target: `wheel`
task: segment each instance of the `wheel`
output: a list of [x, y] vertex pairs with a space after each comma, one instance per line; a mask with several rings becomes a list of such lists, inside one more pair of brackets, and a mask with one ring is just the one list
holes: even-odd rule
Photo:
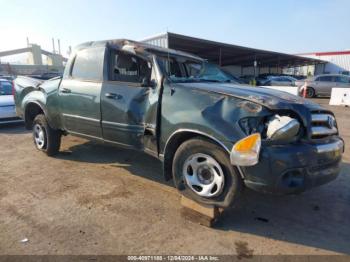
[[206, 139], [200, 138], [195, 138], [187, 141], [180, 145], [176, 152], [174, 157], [172, 169], [175, 186], [183, 195], [203, 204], [213, 205], [219, 207], [228, 207], [240, 194], [242, 187], [242, 180], [235, 167], [231, 165], [228, 154], [226, 151], [216, 144]]
[[45, 152], [48, 156], [52, 156], [57, 154], [59, 151], [61, 139], [61, 135], [60, 131], [52, 129], [48, 124], [46, 118], [43, 114], [40, 114], [35, 117], [33, 124], [33, 135], [34, 143], [36, 147], [39, 151]]
[[306, 92], [306, 96], [307, 98], [311, 98], [315, 97], [315, 90], [311, 87], [307, 87]]

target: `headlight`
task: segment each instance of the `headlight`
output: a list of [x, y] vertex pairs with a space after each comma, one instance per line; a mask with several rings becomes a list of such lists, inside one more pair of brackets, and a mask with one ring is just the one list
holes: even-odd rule
[[266, 121], [264, 117], [245, 117], [247, 118], [242, 118], [239, 122], [239, 124], [241, 128], [246, 135], [250, 135], [254, 133], [258, 133], [263, 134], [265, 129], [266, 129], [265, 124]]
[[295, 119], [288, 116], [286, 116], [274, 115], [267, 124], [267, 132], [266, 134], [268, 139], [273, 140], [288, 141], [294, 138], [298, 133], [300, 128], [300, 124], [298, 120]]
[[290, 141], [295, 138], [298, 134], [300, 129], [300, 124], [298, 120], [289, 116], [281, 116], [277, 114], [272, 116], [256, 117], [250, 117], [242, 118], [239, 122], [239, 124], [244, 133], [248, 136], [255, 133], [259, 133], [263, 139], [271, 140], [276, 141]]

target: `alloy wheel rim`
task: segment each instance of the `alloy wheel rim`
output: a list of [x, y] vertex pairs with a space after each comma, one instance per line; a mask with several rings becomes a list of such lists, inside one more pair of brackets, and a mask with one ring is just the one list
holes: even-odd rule
[[185, 162], [183, 168], [183, 175], [187, 184], [193, 192], [202, 197], [206, 197], [206, 198], [218, 196], [222, 192], [224, 185], [224, 173], [219, 163], [212, 157], [206, 154], [199, 153], [190, 156]]
[[43, 128], [39, 124], [35, 124], [34, 129], [34, 138], [36, 146], [40, 149], [43, 149], [45, 145], [45, 133]]

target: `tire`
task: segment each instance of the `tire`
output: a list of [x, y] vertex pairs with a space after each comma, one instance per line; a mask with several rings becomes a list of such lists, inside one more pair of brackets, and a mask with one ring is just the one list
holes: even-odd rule
[[307, 87], [306, 92], [306, 97], [309, 98], [314, 98], [316, 96], [316, 92], [315, 92], [314, 88], [311, 87]]
[[[175, 185], [181, 194], [197, 202], [208, 205], [213, 205], [217, 207], [229, 207], [239, 196], [242, 189], [242, 179], [235, 167], [231, 165], [228, 154], [225, 150], [216, 144], [204, 138], [198, 137], [189, 140], [180, 145], [175, 154], [173, 161], [172, 171]], [[209, 191], [208, 190], [214, 182], [215, 186]], [[206, 168], [206, 163], [210, 163]]]
[[40, 114], [35, 117], [35, 118], [33, 122], [33, 136], [34, 144], [38, 150], [43, 152], [47, 154], [48, 156], [52, 156], [56, 155], [59, 151], [61, 140], [61, 133], [59, 130], [55, 130], [50, 127], [46, 119], [45, 115], [41, 114]]

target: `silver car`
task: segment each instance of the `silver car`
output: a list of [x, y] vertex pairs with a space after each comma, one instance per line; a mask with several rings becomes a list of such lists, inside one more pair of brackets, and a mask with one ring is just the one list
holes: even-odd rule
[[22, 120], [16, 116], [15, 105], [13, 94], [13, 83], [5, 79], [0, 79], [0, 124], [6, 124], [11, 123], [22, 122]]
[[264, 83], [263, 81], [262, 85], [267, 86], [293, 86], [295, 85], [295, 81], [297, 81], [298, 80], [294, 78], [289, 76], [270, 76], [272, 77], [268, 77], [268, 78]]
[[296, 81], [296, 85], [300, 87], [301, 87], [300, 92], [303, 93], [304, 91], [305, 81], [307, 85], [306, 94], [307, 97], [326, 96], [330, 96], [333, 87], [340, 88], [350, 88], [350, 77], [346, 75], [336, 74], [328, 74], [324, 75], [319, 75], [312, 78], [306, 80]]

